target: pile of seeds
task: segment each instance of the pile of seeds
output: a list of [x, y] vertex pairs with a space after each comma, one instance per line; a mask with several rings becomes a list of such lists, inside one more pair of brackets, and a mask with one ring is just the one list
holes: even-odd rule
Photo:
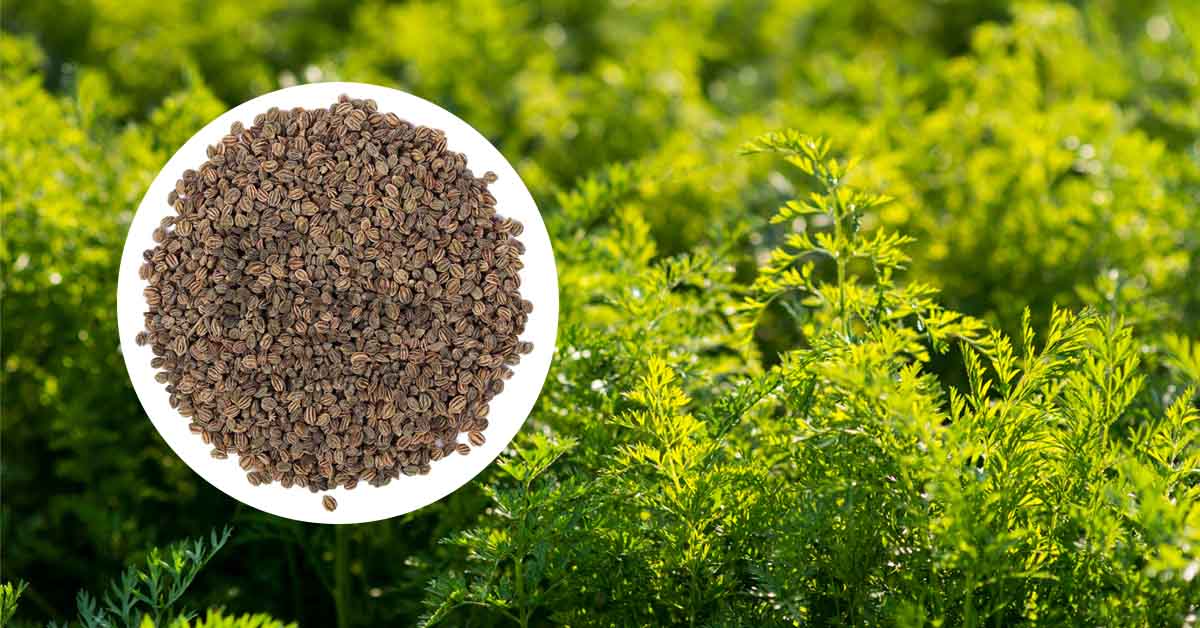
[[141, 269], [148, 309], [138, 343], [152, 345], [158, 382], [165, 384], [172, 403], [219, 459], [236, 452], [251, 484], [274, 482], [318, 491], [365, 482], [381, 486], [402, 475], [428, 474], [431, 463], [458, 451], [483, 444], [489, 404], [531, 343], [518, 341], [533, 305], [520, 297], [521, 224], [496, 214], [495, 199], [486, 189], [496, 175], [473, 176], [463, 155], [446, 150], [445, 134], [378, 111], [374, 101], [343, 98], [325, 110], [271, 110], [257, 116], [251, 128], [236, 122], [198, 170], [187, 170], [167, 199], [178, 213], [163, 220]]

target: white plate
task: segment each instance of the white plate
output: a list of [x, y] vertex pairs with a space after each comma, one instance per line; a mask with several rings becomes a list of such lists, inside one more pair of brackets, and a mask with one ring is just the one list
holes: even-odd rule
[[[420, 508], [441, 499], [471, 480], [498, 456], [523, 425], [538, 396], [550, 366], [556, 339], [558, 308], [557, 275], [549, 236], [532, 196], [512, 166], [486, 138], [462, 120], [430, 102], [401, 91], [369, 84], [333, 82], [294, 86], [264, 95], [231, 109], [204, 127], [178, 150], [153, 181], [133, 218], [122, 256], [117, 295], [120, 342], [127, 369], [142, 406], [159, 433], [182, 460], [208, 482], [235, 499], [260, 510], [295, 520], [320, 523], [361, 523], [397, 516]], [[343, 93], [360, 99], [375, 99], [381, 112], [392, 112], [411, 123], [444, 130], [449, 149], [466, 155], [469, 167], [477, 176], [491, 170], [499, 178], [488, 187], [496, 199], [498, 214], [518, 220], [525, 226], [520, 239], [526, 246], [521, 274], [521, 295], [535, 304], [521, 339], [533, 342], [533, 353], [523, 356], [503, 391], [491, 401], [486, 443], [465, 456], [455, 454], [433, 464], [429, 475], [400, 478], [381, 488], [362, 483], [352, 490], [341, 488], [317, 494], [301, 488], [284, 489], [277, 483], [252, 487], [234, 455], [223, 461], [210, 457], [210, 448], [188, 430], [189, 420], [170, 407], [164, 385], [155, 382], [151, 347], [136, 345], [134, 336], [143, 329], [146, 304], [142, 290], [148, 285], [138, 274], [143, 252], [155, 246], [151, 235], [163, 217], [175, 214], [166, 199], [185, 169], [198, 169], [206, 160], [206, 147], [218, 143], [236, 120], [249, 127], [256, 115], [272, 108], [327, 108]], [[321, 504], [322, 494], [332, 494], [339, 502], [336, 510], [328, 513]]]

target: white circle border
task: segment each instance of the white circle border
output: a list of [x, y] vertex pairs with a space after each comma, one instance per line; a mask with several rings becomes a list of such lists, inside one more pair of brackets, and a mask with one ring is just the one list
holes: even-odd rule
[[[340, 524], [363, 523], [399, 516], [436, 502], [466, 484], [496, 459], [524, 424], [538, 397], [552, 361], [556, 340], [559, 302], [556, 266], [548, 232], [530, 192], [509, 162], [483, 135], [453, 114], [428, 101], [396, 89], [363, 83], [329, 82], [293, 86], [262, 95], [225, 112], [190, 138], [168, 161], [151, 184], [132, 219], [121, 260], [117, 291], [118, 326], [121, 350], [131, 382], [148, 417], [175, 454], [206, 481], [238, 501], [262, 511], [297, 521]], [[327, 108], [343, 94], [376, 101], [381, 112], [392, 112], [410, 123], [444, 130], [448, 149], [465, 155], [470, 168], [478, 175], [491, 170], [498, 178], [488, 188], [496, 199], [498, 214], [521, 221], [525, 230], [519, 238], [526, 248], [520, 273], [522, 296], [535, 304], [520, 340], [533, 342], [533, 352], [523, 357], [503, 391], [491, 401], [485, 444], [464, 457], [456, 454], [435, 463], [429, 475], [403, 476], [381, 488], [362, 483], [351, 491], [341, 487], [318, 494], [299, 488], [284, 489], [277, 483], [252, 487], [234, 455], [223, 461], [211, 457], [210, 448], [188, 429], [189, 420], [171, 408], [165, 386], [155, 382], [151, 347], [136, 345], [135, 335], [144, 329], [145, 298], [142, 291], [149, 284], [137, 274], [145, 251], [155, 246], [152, 235], [164, 216], [175, 215], [166, 198], [186, 169], [198, 169], [207, 160], [206, 147], [218, 143], [236, 120], [249, 127], [256, 115], [272, 108]], [[320, 496], [327, 494], [336, 497], [339, 507], [330, 513], [323, 508]]]

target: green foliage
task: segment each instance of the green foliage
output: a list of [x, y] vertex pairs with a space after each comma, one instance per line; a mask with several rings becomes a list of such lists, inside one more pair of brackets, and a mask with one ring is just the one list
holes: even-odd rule
[[[307, 625], [881, 625], [1185, 625], [1198, 610], [1200, 305], [1200, 13], [1187, 1], [1138, 2], [782, 0], [613, 3], [497, 0], [392, 2], [10, 1], [0, 36], [0, 185], [4, 459], [0, 580], [29, 582], [12, 625], [74, 618], [79, 589], [105, 592], [87, 603], [94, 619], [133, 598], [139, 617], [171, 599], [173, 554], [140, 550], [236, 523], [238, 549], [221, 553], [187, 591], [188, 608], [217, 609], [177, 625], [279, 625], [261, 612]], [[155, 434], [122, 376], [112, 297], [127, 222], [155, 172], [185, 139], [227, 107], [277, 86], [312, 80], [363, 80], [402, 88], [440, 103], [485, 132], [515, 164], [540, 205], [556, 251], [562, 312], [556, 360], [528, 425], [498, 464], [453, 496], [400, 520], [335, 529], [289, 522], [243, 508], [190, 473]], [[131, 564], [161, 585], [108, 578]], [[0, 589], [7, 614], [20, 588]]]
[[787, 118], [804, 119], [807, 130], [863, 139], [858, 146], [871, 157], [862, 174], [887, 188], [901, 203], [879, 216], [883, 223], [902, 229], [922, 243], [925, 253], [914, 261], [913, 271], [941, 287], [951, 303], [966, 311], [988, 313], [1014, 333], [1024, 307], [1047, 312], [1053, 303], [1089, 304], [1115, 309], [1143, 327], [1186, 324], [1194, 335], [1200, 292], [1188, 278], [1196, 273], [1200, 163], [1194, 143], [1200, 132], [1196, 110], [1195, 50], [1166, 13], [1151, 15], [1137, 36], [1121, 40], [1122, 21], [1106, 21], [1096, 3], [1081, 11], [1061, 4], [1017, 4], [1010, 24], [985, 24], [974, 31], [968, 55], [943, 60], [929, 75], [912, 76], [900, 65], [884, 61], [880, 79], [897, 97], [880, 101], [876, 110], [828, 113], [823, 102], [790, 106]]
[[[200, 122], [220, 111], [203, 89], [180, 95], [187, 108], [167, 104], [142, 128], [114, 129], [104, 93], [82, 93], [74, 99], [57, 98], [43, 91], [39, 76], [27, 71], [39, 61], [28, 41], [5, 36], [0, 43], [8, 60], [3, 88], [10, 102], [0, 114], [0, 187], [3, 191], [4, 236], [0, 256], [5, 272], [3, 288], [4, 404], [5, 486], [5, 510], [28, 513], [5, 523], [6, 563], [16, 566], [42, 560], [61, 566], [50, 575], [67, 578], [73, 588], [96, 566], [76, 559], [79, 545], [109, 552], [111, 570], [123, 562], [124, 554], [153, 540], [142, 534], [197, 494], [198, 482], [158, 440], [148, 422], [128, 420], [142, 413], [126, 382], [111, 375], [122, 372], [123, 362], [116, 347], [115, 304], [116, 271], [127, 224], [141, 194], [174, 145], [156, 145], [149, 137], [177, 143], [189, 135]], [[52, 489], [41, 487], [47, 477], [56, 481]]]
[[[956, 336], [962, 346], [967, 387], [943, 388], [919, 370], [923, 352], [912, 349], [904, 319], [859, 315], [865, 331], [847, 335], [845, 318], [873, 303], [865, 289], [857, 308], [827, 297], [815, 304], [835, 311], [824, 333], [781, 365], [786, 399], [798, 399], [791, 427], [775, 444], [788, 453], [779, 466], [799, 490], [775, 492], [777, 512], [762, 513], [783, 523], [763, 574], [764, 588], [787, 609], [788, 618], [852, 624], [890, 621], [971, 625], [1029, 622], [1140, 625], [1169, 625], [1192, 613], [1197, 593], [1194, 519], [1200, 514], [1194, 483], [1174, 484], [1183, 469], [1195, 469], [1194, 393], [1164, 395], [1171, 406], [1163, 413], [1139, 398], [1144, 380], [1130, 329], [1114, 319], [1055, 310], [1039, 348], [1026, 310], [1018, 349], [1000, 332], [983, 333], [980, 323], [938, 309], [931, 314], [884, 305], [885, 310], [925, 321], [930, 347]], [[820, 181], [829, 195], [839, 167], [820, 166], [826, 145], [797, 136], [773, 136], [755, 145], [783, 152]], [[838, 203], [819, 198], [835, 228], [820, 251], [855, 251], [855, 236], [838, 235]], [[794, 281], [794, 286], [820, 294], [833, 292], [826, 286]], [[781, 274], [778, 253], [764, 271], [767, 278]], [[1165, 430], [1175, 434], [1143, 449]], [[1151, 565], [1166, 559], [1172, 566], [1160, 571]], [[758, 291], [776, 286], [760, 277]]]
[[[744, 153], [770, 152], [780, 154], [816, 182], [818, 190], [805, 199], [788, 200], [771, 219], [771, 223], [791, 223], [793, 232], [784, 237], [783, 245], [769, 252], [768, 263], [761, 268], [743, 308], [751, 314], [759, 314], [773, 301], [798, 293], [799, 298], [786, 304], [806, 335], [813, 336], [817, 325], [840, 330], [842, 341], [850, 341], [857, 335], [884, 334], [894, 351], [928, 359], [922, 340], [927, 339], [936, 350], [944, 349], [947, 339], [954, 337], [972, 339], [983, 323], [940, 308], [932, 300], [933, 288], [913, 282], [897, 288], [893, 275], [911, 260], [902, 248], [913, 242], [913, 238], [879, 229], [869, 238], [862, 231], [863, 219], [871, 212], [892, 200], [845, 184], [854, 163], [831, 158], [829, 142], [790, 131], [765, 135], [745, 146]], [[871, 269], [873, 286], [860, 286], [850, 272], [853, 261], [864, 260]], [[833, 282], [819, 280], [815, 258], [825, 258], [833, 263], [836, 270]], [[809, 225], [832, 225], [824, 229], [810, 231]], [[903, 323], [910, 318], [916, 323], [911, 328]]]
[[[198, 574], [229, 540], [232, 530], [227, 527], [220, 534], [213, 530], [208, 537], [178, 542], [163, 549], [153, 548], [149, 551], [144, 567], [131, 566], [107, 587], [99, 600], [87, 591], [81, 589], [76, 596], [77, 624], [88, 628], [104, 628], [115, 627], [134, 628], [159, 626], [229, 628], [283, 628], [283, 624], [266, 615], [258, 614], [226, 619], [216, 608], [209, 610], [205, 619], [190, 623], [196, 613], [185, 609], [178, 610], [177, 605]], [[23, 581], [14, 586], [6, 582], [0, 589], [0, 626], [8, 625], [16, 610], [18, 600], [28, 585]]]
[[15, 613], [18, 600], [27, 587], [27, 583], [19, 580], [15, 585], [10, 582], [5, 582], [0, 588], [0, 626], [7, 625]]
[[[208, 539], [201, 538], [179, 542], [162, 550], [155, 548], [151, 549], [142, 568], [131, 566], [123, 572], [119, 579], [112, 582], [99, 599], [86, 591], [80, 591], [77, 596], [78, 624], [87, 628], [104, 628], [112, 626], [135, 628], [140, 626], [185, 625], [195, 616], [195, 611], [177, 610], [176, 606], [201, 570], [228, 541], [232, 530], [227, 527], [221, 533], [211, 532]], [[209, 619], [197, 625], [226, 625], [223, 623], [212, 624], [214, 616], [210, 612]]]
[[[481, 526], [454, 537], [471, 566], [433, 580], [427, 625], [445, 620], [452, 609], [484, 608], [524, 626], [547, 621], [575, 625], [741, 625], [927, 623], [962, 625], [1075, 622], [1149, 626], [1176, 623], [1193, 611], [1200, 556], [1195, 553], [1197, 433], [1193, 392], [1167, 394], [1165, 411], [1141, 394], [1145, 383], [1131, 329], [1115, 319], [1055, 310], [1039, 343], [1026, 313], [1017, 345], [977, 320], [937, 306], [930, 287], [898, 282], [905, 238], [859, 228], [888, 199], [844, 184], [851, 162], [834, 158], [829, 143], [790, 132], [761, 136], [746, 151], [779, 153], [817, 184], [811, 197], [786, 202], [775, 217], [796, 229], [764, 262], [741, 307], [742, 327], [753, 329], [770, 301], [796, 297], [789, 311], [805, 331], [805, 342], [769, 371], [745, 368], [731, 385], [679, 353], [683, 338], [632, 366], [621, 395], [609, 393], [603, 431], [582, 429], [582, 438], [557, 445], [554, 437], [532, 436], [504, 466], [509, 478], [488, 489], [494, 505]], [[964, 390], [945, 386], [924, 370], [933, 353], [954, 347], [962, 348]], [[703, 328], [711, 291], [672, 304], [678, 329]], [[679, 371], [705, 392], [725, 390], [703, 412], [685, 389]], [[607, 330], [605, 345], [639, 337], [636, 322]], [[681, 260], [667, 260], [655, 272], [669, 276]], [[581, 339], [571, 335], [567, 351], [582, 356]], [[855, 259], [866, 260], [866, 272], [853, 272]]]
[[210, 609], [203, 619], [187, 620], [181, 620], [174, 623], [181, 628], [296, 628], [297, 624], [293, 623], [286, 624], [263, 614], [246, 614], [235, 616], [227, 616], [214, 609]]

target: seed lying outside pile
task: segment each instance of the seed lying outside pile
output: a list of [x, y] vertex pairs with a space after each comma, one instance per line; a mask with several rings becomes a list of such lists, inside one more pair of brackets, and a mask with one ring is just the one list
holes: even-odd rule
[[496, 175], [473, 176], [463, 155], [449, 151], [442, 131], [410, 124], [391, 113], [380, 113], [374, 101], [343, 98], [327, 109], [270, 110], [257, 116], [251, 128], [236, 122], [221, 143], [208, 148], [208, 162], [185, 173], [167, 199], [178, 214], [163, 219], [141, 269], [148, 309], [138, 343], [152, 345], [158, 381], [166, 385], [170, 400], [219, 459], [236, 452], [251, 484], [277, 482], [318, 491], [365, 482], [381, 486], [402, 475], [428, 474], [431, 462], [470, 448], [457, 440], [464, 431], [471, 445], [482, 445], [489, 403], [532, 344], [518, 340], [533, 305], [520, 297], [521, 224], [496, 214], [495, 199], [486, 188]]

